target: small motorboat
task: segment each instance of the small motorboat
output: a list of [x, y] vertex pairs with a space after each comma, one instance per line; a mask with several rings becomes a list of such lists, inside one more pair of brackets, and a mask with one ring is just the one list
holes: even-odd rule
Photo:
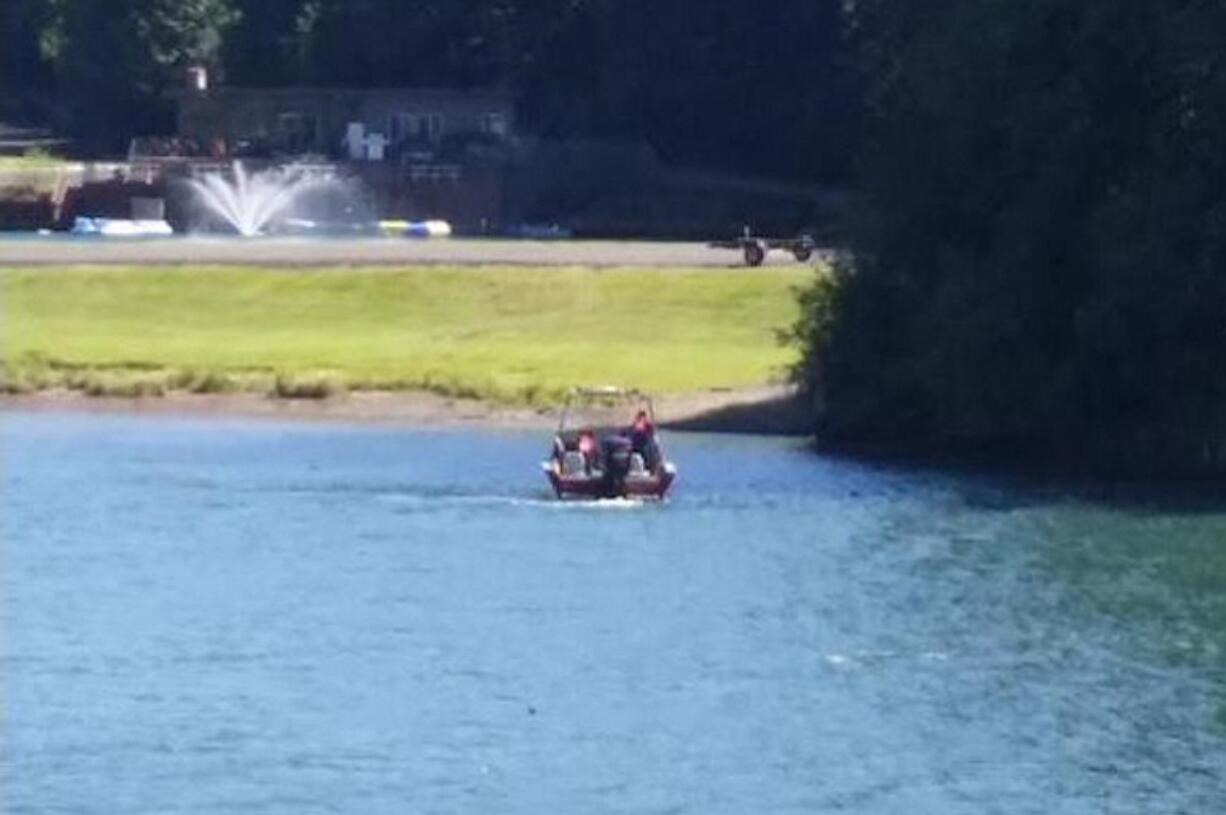
[[[607, 387], [572, 389], [568, 395], [549, 458], [542, 466], [557, 497], [594, 500], [607, 499], [663, 500], [676, 478], [676, 468], [666, 457], [660, 436], [655, 426], [654, 404], [650, 396], [634, 390]], [[631, 421], [623, 426], [615, 422], [620, 415]]]

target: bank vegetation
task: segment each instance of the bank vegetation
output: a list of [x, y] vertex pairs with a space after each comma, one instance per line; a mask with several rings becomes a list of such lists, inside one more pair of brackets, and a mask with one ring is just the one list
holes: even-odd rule
[[858, 0], [851, 25], [866, 93], [852, 250], [837, 274], [808, 291], [797, 335], [808, 351], [798, 374], [815, 400], [815, 425], [827, 443], [892, 449], [1035, 456], [1130, 472], [1226, 472], [1226, 152], [1226, 11], [1218, 4], [952, 0], [919, 4], [895, 0]]

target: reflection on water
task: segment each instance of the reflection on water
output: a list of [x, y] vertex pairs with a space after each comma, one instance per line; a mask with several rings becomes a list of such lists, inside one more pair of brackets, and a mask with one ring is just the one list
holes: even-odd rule
[[1224, 811], [1222, 767], [1226, 766], [1226, 513], [1104, 506], [1055, 490], [895, 471], [818, 458], [788, 441], [672, 437], [683, 480], [667, 505], [557, 505], [536, 468], [546, 441], [534, 434], [413, 431], [248, 423], [9, 415], [4, 418], [4, 802], [10, 812], [504, 812], [1207, 813]]

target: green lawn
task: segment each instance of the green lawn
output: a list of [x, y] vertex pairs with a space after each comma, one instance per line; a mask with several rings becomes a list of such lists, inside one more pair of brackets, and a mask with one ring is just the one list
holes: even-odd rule
[[663, 392], [754, 385], [779, 376], [796, 352], [777, 343], [775, 332], [788, 326], [798, 313], [794, 290], [815, 273], [804, 267], [746, 270], [523, 268], [516, 267], [289, 270], [226, 267], [184, 268], [137, 267], [0, 270], [5, 388], [19, 391], [62, 384], [104, 394], [179, 388], [205, 390], [276, 388], [285, 394], [315, 395], [334, 389], [425, 389], [506, 401], [549, 401], [570, 385], [617, 383]]
[[58, 169], [73, 166], [73, 163], [66, 160], [45, 154], [36, 152], [31, 154], [13, 156], [9, 155], [0, 156], [0, 171], [20, 171]]

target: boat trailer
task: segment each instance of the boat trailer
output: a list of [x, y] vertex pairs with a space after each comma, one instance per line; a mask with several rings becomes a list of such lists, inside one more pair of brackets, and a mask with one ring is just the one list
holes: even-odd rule
[[732, 240], [714, 241], [709, 243], [710, 248], [736, 250], [741, 252], [746, 265], [750, 267], [757, 267], [762, 265], [770, 251], [786, 251], [792, 254], [798, 262], [804, 263], [809, 261], [815, 253], [817, 248], [816, 242], [810, 235], [804, 234], [794, 238], [764, 238], [753, 236], [747, 227], [744, 234]]

